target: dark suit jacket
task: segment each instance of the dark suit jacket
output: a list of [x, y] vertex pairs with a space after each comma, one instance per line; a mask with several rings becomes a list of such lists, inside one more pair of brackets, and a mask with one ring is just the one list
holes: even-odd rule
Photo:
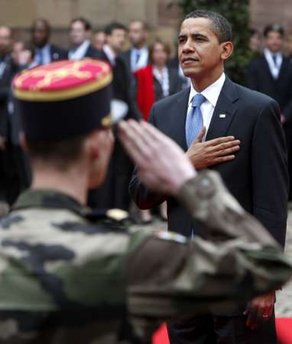
[[288, 58], [284, 57], [282, 63], [280, 70], [279, 77], [276, 79], [273, 78], [268, 64], [266, 60], [264, 54], [251, 61], [247, 69], [246, 78], [246, 85], [250, 88], [268, 95], [274, 99], [279, 103], [281, 111], [285, 116], [288, 122], [292, 121], [292, 64]]
[[7, 109], [11, 87], [11, 83], [16, 71], [14, 67], [11, 59], [9, 54], [7, 54], [3, 60], [5, 65], [3, 73], [1, 77], [0, 78], [0, 135], [6, 137], [7, 139], [8, 135], [8, 107]]
[[[171, 95], [176, 93], [182, 90], [183, 86], [183, 83], [176, 70], [173, 68], [168, 67], [169, 83], [169, 94]], [[155, 97], [155, 101], [161, 100], [163, 97], [163, 92], [162, 87], [159, 81], [154, 77], [154, 83]]]
[[[120, 208], [128, 210], [130, 199], [128, 191], [128, 185], [132, 175], [133, 166], [118, 140], [116, 140], [111, 160], [110, 161], [107, 175], [103, 184], [97, 189], [92, 190], [89, 194], [88, 205], [94, 208]], [[116, 57], [115, 64], [112, 66], [104, 51], [98, 51], [98, 58], [106, 62], [111, 65], [113, 71], [112, 91], [114, 99], [119, 99], [123, 101], [128, 105], [129, 109], [127, 114], [127, 118], [139, 119], [140, 115], [135, 105], [130, 93], [130, 74], [128, 71], [124, 61], [120, 57]]]
[[[121, 54], [121, 58], [124, 60], [129, 71], [131, 71], [131, 49], [130, 49], [126, 51]], [[150, 64], [150, 61], [148, 56], [148, 60], [147, 64]]]
[[[288, 182], [285, 143], [279, 119], [279, 108], [277, 103], [271, 98], [233, 83], [227, 77], [218, 100], [207, 135], [207, 140], [226, 135], [232, 135], [241, 140], [241, 147], [234, 160], [229, 162], [217, 165], [212, 168], [221, 174], [227, 186], [231, 192], [238, 200], [244, 208], [260, 220], [278, 242], [284, 245], [285, 239], [287, 210], [287, 194]], [[175, 141], [186, 151], [185, 123], [189, 93], [189, 88], [154, 104], [150, 118], [150, 122]], [[170, 230], [190, 236], [192, 227], [191, 218], [183, 208], [172, 198], [168, 198], [168, 226]], [[134, 173], [130, 186], [130, 193], [139, 207], [145, 209], [155, 206], [164, 200], [162, 196], [151, 193], [143, 186]], [[225, 114], [226, 118], [221, 118], [219, 114]]]
[[50, 44], [50, 48], [51, 62], [60, 60], [64, 60], [67, 59], [67, 55], [66, 50], [63, 49], [53, 44]]
[[[88, 57], [89, 58], [96, 58], [96, 59], [100, 58], [100, 56], [101, 52], [96, 49], [91, 45], [89, 45], [88, 49], [86, 51], [84, 56], [82, 57], [84, 58]], [[69, 58], [69, 51], [71, 50], [68, 50], [66, 54], [66, 58]]]

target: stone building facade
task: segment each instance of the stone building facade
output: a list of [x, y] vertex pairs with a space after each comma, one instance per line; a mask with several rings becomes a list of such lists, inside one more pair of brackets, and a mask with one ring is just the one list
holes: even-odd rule
[[[95, 28], [102, 27], [107, 23], [113, 21], [119, 21], [126, 24], [134, 18], [143, 19], [150, 25], [152, 36], [159, 36], [171, 43], [175, 40], [177, 31], [181, 18], [181, 14], [178, 7], [168, 5], [179, 1], [161, 0], [0, 0], [0, 24], [8, 25], [14, 28], [17, 38], [28, 39], [29, 35], [29, 28], [33, 19], [37, 17], [45, 17], [50, 20], [53, 27], [53, 41], [65, 46], [68, 44], [67, 33], [68, 24], [73, 17], [80, 16], [84, 16], [90, 20]], [[288, 32], [292, 35], [292, 0], [250, 0], [250, 25], [261, 30], [268, 23], [275, 22], [282, 23]]]

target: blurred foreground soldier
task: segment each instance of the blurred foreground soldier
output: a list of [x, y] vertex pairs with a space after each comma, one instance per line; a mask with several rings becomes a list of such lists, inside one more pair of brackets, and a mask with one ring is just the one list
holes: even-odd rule
[[[286, 260], [277, 244], [261, 225], [244, 211], [226, 190], [216, 173], [208, 172], [198, 175], [179, 147], [147, 123], [140, 124], [132, 120], [119, 124], [120, 139], [137, 166], [141, 178], [147, 187], [176, 196], [193, 216], [205, 226], [204, 238], [198, 236], [192, 242], [179, 235], [156, 230], [128, 230], [123, 219], [125, 213], [117, 210], [97, 215], [84, 206], [88, 187], [100, 184], [105, 175], [113, 144], [113, 138], [110, 127], [118, 119], [110, 114], [109, 95], [111, 75], [107, 64], [90, 60], [77, 62], [60, 62], [28, 71], [17, 77], [14, 83], [15, 93], [20, 100], [27, 146], [31, 157], [34, 175], [32, 189], [21, 195], [9, 216], [0, 222], [1, 262], [0, 307], [0, 343], [100, 343], [105, 344], [117, 342], [116, 334], [121, 320], [127, 311], [134, 320], [135, 329], [148, 330], [147, 334], [164, 319], [187, 314], [200, 314], [213, 309], [231, 308], [255, 295], [280, 287], [291, 275], [291, 264]], [[161, 149], [165, 154], [159, 160]]]

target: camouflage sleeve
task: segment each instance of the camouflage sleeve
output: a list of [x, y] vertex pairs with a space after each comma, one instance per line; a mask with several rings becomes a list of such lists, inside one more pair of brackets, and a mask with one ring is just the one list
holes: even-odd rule
[[[182, 315], [195, 315], [207, 312], [219, 312], [231, 310], [245, 304], [247, 300], [256, 295], [277, 289], [287, 281], [292, 273], [291, 263], [285, 258], [277, 244], [266, 233], [259, 223], [246, 213], [230, 195], [223, 186], [216, 174], [208, 172], [193, 180], [183, 187], [180, 193], [179, 198], [188, 208], [194, 217], [200, 220], [206, 226], [208, 240], [198, 237], [190, 241], [179, 235], [166, 232], [159, 232], [146, 236], [141, 232], [133, 233], [132, 240], [134, 249], [130, 249], [128, 259], [128, 303], [130, 313], [134, 319], [165, 319]], [[254, 234], [258, 230], [261, 235]]]
[[202, 225], [202, 230], [199, 235], [208, 240], [217, 240], [231, 238], [240, 238], [245, 242], [256, 242], [266, 246], [278, 247], [277, 243], [272, 237], [256, 219], [245, 211], [234, 197], [226, 189], [219, 174], [213, 171], [205, 171], [200, 173], [197, 177], [190, 180], [183, 185], [177, 196], [182, 205], [187, 209], [192, 216], [194, 220], [199, 221]]

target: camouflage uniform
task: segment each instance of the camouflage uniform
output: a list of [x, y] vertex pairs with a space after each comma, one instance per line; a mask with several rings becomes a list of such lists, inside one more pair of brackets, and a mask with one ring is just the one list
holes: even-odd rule
[[30, 190], [22, 194], [10, 215], [2, 219], [0, 225], [1, 256], [0, 261], [0, 343], [63, 343], [116, 343], [116, 333], [127, 308], [137, 329], [151, 332], [154, 326], [164, 319], [183, 314], [199, 314], [211, 310], [232, 307], [259, 293], [279, 288], [291, 275], [291, 265], [282, 254], [280, 249], [258, 222], [248, 215], [228, 193], [214, 172], [204, 172], [183, 186], [178, 197], [196, 219], [205, 224], [204, 237], [196, 237], [191, 242], [178, 235], [154, 230], [137, 230], [127, 229], [124, 223], [102, 214], [93, 214], [69, 196], [50, 190]]

